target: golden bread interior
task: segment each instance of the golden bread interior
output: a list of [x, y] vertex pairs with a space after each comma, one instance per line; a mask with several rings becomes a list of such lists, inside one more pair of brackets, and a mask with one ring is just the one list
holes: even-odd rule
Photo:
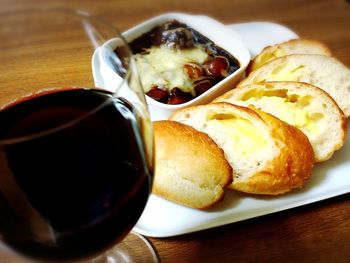
[[307, 134], [310, 139], [315, 138], [325, 130], [326, 126], [324, 113], [324, 109], [321, 109], [326, 106], [321, 104], [315, 98], [308, 94], [296, 94], [287, 89], [269, 89], [268, 85], [263, 87], [249, 89], [246, 93], [244, 93], [240, 99], [245, 105], [255, 105], [259, 108], [270, 113], [279, 118], [300, 129]]

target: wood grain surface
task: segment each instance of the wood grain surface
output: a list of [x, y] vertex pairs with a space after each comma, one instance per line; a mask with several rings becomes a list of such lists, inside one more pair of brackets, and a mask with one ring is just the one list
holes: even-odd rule
[[[161, 239], [155, 238], [148, 238], [158, 253], [160, 261], [164, 263], [181, 262], [319, 262], [350, 262], [350, 195], [348, 194], [301, 207], [208, 230], [181, 236]], [[258, 21], [270, 21], [285, 25], [304, 37], [317, 39], [322, 41], [330, 47], [334, 56], [350, 67], [350, 6], [349, 1], [341, 0], [292, 0], [288, 1], [272, 0], [163, 0], [81, 0], [57, 0], [53, 1], [35, 0], [0, 0], [0, 12], [15, 10], [38, 5], [47, 5], [53, 7], [67, 7], [85, 10], [103, 17], [123, 31], [151, 17], [162, 13], [176, 11], [198, 14], [205, 14], [228, 24], [237, 22]], [[27, 262], [10, 255], [4, 251], [0, 251], [0, 263], [10, 263]], [[2, 54], [0, 49], [0, 64]], [[141, 257], [139, 262], [143, 262]]]

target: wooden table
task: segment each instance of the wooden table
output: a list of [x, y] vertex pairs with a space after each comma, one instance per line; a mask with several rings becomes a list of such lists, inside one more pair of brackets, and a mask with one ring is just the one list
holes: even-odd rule
[[[316, 262], [350, 262], [350, 195], [346, 194], [327, 200], [297, 208], [204, 231], [181, 236], [161, 239], [153, 238], [148, 238], [157, 251], [161, 262]], [[144, 20], [158, 14], [171, 11], [177, 11], [209, 15], [227, 24], [236, 22], [257, 21], [270, 21], [286, 25], [301, 36], [321, 40], [329, 46], [335, 56], [350, 67], [350, 2], [343, 0], [292, 0], [288, 1], [270, 0], [263, 1], [255, 0], [158, 0], [107, 0], [101, 1], [91, 0], [51, 1], [31, 0], [0, 0], [1, 11], [17, 9], [42, 3], [52, 6], [80, 8], [102, 16], [109, 20], [123, 31]], [[0, 256], [0, 262], [23, 262], [2, 254]]]

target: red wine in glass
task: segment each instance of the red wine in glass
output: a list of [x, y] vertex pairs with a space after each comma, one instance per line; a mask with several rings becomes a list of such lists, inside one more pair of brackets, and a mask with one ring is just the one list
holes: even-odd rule
[[15, 102], [0, 111], [0, 232], [5, 243], [16, 251], [32, 257], [47, 260], [67, 260], [96, 255], [100, 253], [120, 240], [130, 231], [137, 221], [143, 210], [150, 192], [152, 168], [145, 153], [141, 119], [131, 104], [124, 99], [116, 98], [109, 92], [95, 89], [65, 88], [40, 93]]

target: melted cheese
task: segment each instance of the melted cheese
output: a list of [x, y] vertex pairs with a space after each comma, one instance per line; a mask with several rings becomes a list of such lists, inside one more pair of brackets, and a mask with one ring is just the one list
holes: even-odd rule
[[[323, 127], [321, 120], [325, 118], [320, 109], [316, 109], [317, 105], [313, 104], [311, 96], [305, 96], [287, 95], [286, 97], [280, 96], [264, 96], [261, 91], [256, 94], [259, 96], [253, 96], [253, 94], [250, 94], [251, 97], [245, 98], [244, 102], [244, 106], [253, 105], [262, 110], [268, 112], [272, 114], [278, 118], [300, 129], [307, 134], [309, 138], [315, 138], [322, 131]], [[279, 93], [277, 91], [276, 95]]]
[[270, 61], [271, 60], [285, 55], [285, 53], [282, 49], [278, 48], [277, 48], [272, 51], [274, 52], [267, 52], [262, 54], [261, 56], [257, 57], [256, 66], [253, 68], [255, 69], [262, 66], [264, 64]]
[[145, 92], [147, 92], [154, 86], [164, 89], [170, 90], [175, 87], [177, 87], [186, 92], [191, 92], [193, 89], [193, 84], [192, 82], [184, 71], [184, 64], [191, 62], [199, 64], [203, 64], [208, 56], [203, 47], [199, 46], [191, 49], [171, 49], [164, 46], [152, 47], [148, 49], [146, 54], [137, 54], [134, 56], [140, 75], [143, 86]]
[[259, 150], [263, 149], [267, 146], [267, 142], [261, 133], [249, 120], [231, 115], [219, 116], [221, 115], [215, 115], [208, 123], [208, 125], [215, 126], [224, 134], [228, 136], [235, 148], [234, 150], [242, 156], [250, 155]]
[[[277, 109], [274, 113], [275, 116], [281, 119], [286, 121], [290, 124], [297, 127], [303, 127], [309, 124], [312, 124], [312, 119], [308, 116], [308, 112], [304, 110], [300, 109], [293, 103], [285, 102], [287, 101], [283, 98], [277, 97], [262, 97], [259, 102], [259, 103], [263, 104], [272, 105]], [[247, 100], [247, 104], [251, 104], [255, 105], [253, 97], [252, 99]]]
[[303, 76], [305, 75], [304, 68], [306, 66], [301, 65], [292, 67], [288, 65], [282, 65], [278, 67], [277, 67], [273, 70], [270, 78], [268, 79], [271, 81], [276, 81], [280, 80], [287, 81], [300, 81]]

